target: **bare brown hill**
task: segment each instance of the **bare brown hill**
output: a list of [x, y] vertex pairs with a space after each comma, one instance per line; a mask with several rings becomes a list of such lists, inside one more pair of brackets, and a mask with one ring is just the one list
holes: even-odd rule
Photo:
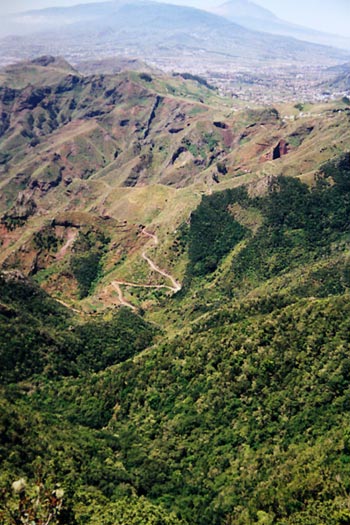
[[[80, 264], [92, 249], [97, 272], [92, 273], [88, 291], [87, 308], [101, 308], [101, 295], [108, 304], [105, 291], [112, 281], [141, 282], [166, 288], [168, 274], [180, 283], [185, 268], [186, 254], [175, 251], [177, 231], [198, 204], [202, 194], [249, 183], [258, 189], [266, 178], [279, 174], [298, 176], [310, 181], [321, 163], [350, 148], [349, 108], [345, 100], [315, 105], [279, 105], [274, 108], [247, 108], [238, 101], [223, 98], [198, 78], [186, 79], [180, 76], [157, 75], [152, 72], [124, 72], [114, 75], [81, 75], [63, 60], [43, 57], [34, 61], [8, 68], [0, 78], [0, 110], [2, 117], [0, 132], [0, 203], [2, 248], [0, 262], [7, 267], [19, 267], [35, 276], [49, 291], [78, 300], [81, 275], [73, 271], [75, 256]], [[164, 274], [154, 271], [143, 257], [145, 236], [141, 234], [145, 227], [157, 235], [160, 241], [147, 256]], [[72, 222], [72, 214], [83, 214], [84, 218]]]

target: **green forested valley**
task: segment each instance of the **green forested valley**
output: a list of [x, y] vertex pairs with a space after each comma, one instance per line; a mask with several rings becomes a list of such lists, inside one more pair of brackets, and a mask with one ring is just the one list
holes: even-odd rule
[[[265, 191], [256, 193], [246, 185], [207, 194], [178, 229], [176, 242], [188, 256], [181, 292], [161, 297], [151, 312], [125, 306], [84, 315], [54, 300], [33, 281], [14, 269], [2, 272], [0, 286], [0, 371], [1, 375], [0, 446], [0, 520], [1, 524], [120, 525], [342, 525], [350, 524], [350, 363], [349, 344], [350, 322], [350, 155], [344, 153], [320, 168], [310, 185], [295, 177], [271, 176]], [[88, 294], [93, 279], [79, 276], [80, 296]], [[95, 249], [100, 258], [108, 240], [104, 238]], [[93, 241], [81, 236], [80, 243]], [[72, 264], [82, 256], [75, 253]]]

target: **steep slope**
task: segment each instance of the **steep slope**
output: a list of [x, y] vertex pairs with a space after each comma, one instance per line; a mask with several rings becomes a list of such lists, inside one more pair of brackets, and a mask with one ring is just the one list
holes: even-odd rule
[[328, 87], [333, 90], [337, 90], [346, 92], [350, 92], [350, 64], [347, 63], [343, 65], [336, 68], [332, 68], [332, 72], [336, 72], [336, 78], [328, 84]]
[[[181, 294], [163, 303], [156, 313], [168, 329], [150, 346], [135, 352], [131, 358], [91, 373], [100, 349], [113, 348], [115, 331], [123, 320], [109, 322], [93, 319], [79, 327], [62, 307], [58, 322], [62, 340], [78, 339], [92, 361], [82, 352], [74, 370], [48, 369], [28, 371], [24, 381], [6, 385], [3, 379], [0, 423], [3, 429], [0, 451], [2, 461], [0, 514], [4, 525], [11, 524], [11, 513], [44, 512], [49, 502], [55, 509], [60, 501], [60, 516], [52, 522], [65, 525], [143, 523], [211, 525], [237, 524], [320, 525], [340, 525], [349, 522], [349, 431], [348, 414], [350, 389], [348, 347], [349, 319], [349, 255], [350, 157], [349, 153], [323, 166], [312, 189], [294, 178], [274, 177], [258, 195], [255, 186], [205, 196], [179, 238], [188, 248], [187, 283]], [[54, 303], [22, 281], [10, 287], [8, 275], [1, 289], [0, 322], [20, 314], [23, 323], [34, 304], [39, 325], [50, 313]], [[131, 337], [133, 328], [150, 335], [150, 327], [131, 312], [121, 309], [131, 344], [139, 339]], [[10, 482], [26, 477], [22, 498], [10, 489]], [[10, 323], [10, 336], [18, 330], [15, 323]], [[27, 357], [35, 355], [35, 349], [27, 348]], [[120, 344], [126, 337], [118, 333], [116, 339]]]
[[1, 524], [100, 525], [321, 525], [343, 525], [349, 522], [350, 430], [348, 420], [350, 393], [349, 369], [350, 218], [350, 112], [348, 98], [314, 104], [300, 102], [260, 108], [223, 98], [202, 78], [191, 74], [159, 75], [149, 71], [84, 76], [62, 60], [47, 56], [5, 70], [0, 91], [2, 126], [0, 133], [1, 172], [0, 375], [0, 520]]
[[[176, 288], [166, 274], [179, 283], [184, 279], [187, 256], [179, 243], [179, 230], [199, 203], [202, 195], [252, 182], [263, 187], [268, 177], [279, 174], [300, 176], [311, 182], [314, 174], [323, 162], [350, 147], [349, 108], [346, 100], [316, 105], [282, 105], [275, 108], [249, 109], [222, 97], [200, 77], [187, 74], [172, 76], [133, 72], [114, 75], [93, 75], [87, 77], [71, 70], [70, 66], [48, 56], [35, 61], [10, 68], [5, 72], [0, 94], [3, 123], [0, 140], [1, 230], [2, 247], [0, 261], [5, 268], [20, 268], [25, 274], [34, 276], [47, 290], [66, 302], [76, 301], [76, 305], [89, 311], [120, 303], [120, 296], [127, 304], [148, 309]], [[156, 245], [146, 233], [156, 235], [159, 241]], [[122, 288], [121, 296], [113, 282]]]
[[[44, 374], [49, 377], [62, 376], [75, 376], [80, 373], [97, 371], [124, 360], [138, 353], [150, 344], [157, 330], [125, 308], [106, 317], [88, 318], [80, 318], [72, 311], [49, 296], [36, 284], [27, 279], [19, 271], [1, 272], [0, 279], [1, 284], [0, 345], [1, 374], [0, 379], [2, 385], [28, 379], [36, 374]], [[100, 331], [104, 334], [102, 343]]]

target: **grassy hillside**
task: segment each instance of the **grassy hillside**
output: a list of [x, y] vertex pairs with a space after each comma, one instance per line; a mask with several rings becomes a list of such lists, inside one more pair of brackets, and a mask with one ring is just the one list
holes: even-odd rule
[[[50, 293], [79, 309], [91, 312], [103, 310], [107, 306], [120, 304], [120, 299], [113, 283], [129, 282], [134, 286], [120, 285], [127, 301], [136, 308], [149, 311], [169, 292], [169, 281], [151, 268], [142, 255], [145, 251], [156, 265], [181, 283], [186, 278], [187, 250], [181, 236], [181, 229], [204, 196], [247, 185], [252, 195], [263, 193], [271, 177], [279, 175], [298, 177], [309, 185], [323, 163], [350, 149], [349, 106], [345, 100], [319, 104], [285, 104], [270, 108], [243, 107], [242, 102], [222, 98], [199, 77], [187, 74], [168, 76], [151, 72], [123, 72], [116, 75], [99, 75], [83, 76], [62, 60], [49, 57], [42, 58], [7, 68], [2, 74], [0, 92], [3, 123], [0, 132], [0, 233], [1, 245], [0, 264], [7, 269], [16, 268], [33, 277]], [[104, 238], [93, 248], [93, 242], [78, 245], [82, 236]], [[144, 231], [157, 236], [157, 246]]]
[[349, 108], [346, 100], [314, 105], [280, 105], [274, 108], [235, 107], [196, 77], [156, 76], [153, 71], [83, 77], [62, 61], [48, 58], [9, 69], [0, 91], [3, 125], [0, 131], [1, 242], [0, 305], [0, 522], [6, 525], [321, 525], [343, 525], [350, 522], [349, 332], [350, 256], [350, 161]]
[[[190, 223], [179, 230], [177, 244], [188, 252], [185, 285], [172, 299], [163, 299], [151, 315], [168, 329], [163, 333], [127, 309], [84, 320], [58, 304], [18, 274], [4, 274], [1, 288], [2, 349], [1, 436], [2, 485], [1, 516], [6, 525], [26, 510], [38, 522], [51, 508], [54, 524], [119, 523], [218, 525], [230, 524], [337, 525], [349, 522], [349, 428], [347, 415], [350, 395], [348, 349], [349, 317], [349, 245], [348, 228], [350, 184], [349, 154], [322, 167], [312, 188], [295, 179], [279, 177], [271, 180], [263, 193], [255, 195], [242, 188], [206, 196], [192, 214]], [[24, 478], [27, 486], [11, 490], [11, 482]], [[35, 486], [39, 491], [40, 507], [35, 505]], [[18, 340], [25, 333], [26, 347]]]

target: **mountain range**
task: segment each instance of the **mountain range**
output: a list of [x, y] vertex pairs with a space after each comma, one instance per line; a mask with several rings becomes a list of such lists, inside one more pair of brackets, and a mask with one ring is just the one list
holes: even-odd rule
[[209, 69], [223, 70], [227, 68], [247, 67], [264, 68], [276, 65], [288, 67], [292, 65], [320, 64], [330, 66], [346, 60], [347, 54], [343, 51], [303, 42], [291, 38], [263, 33], [245, 28], [221, 16], [194, 8], [146, 1], [129, 2], [121, 1], [82, 5], [68, 8], [54, 8], [28, 12], [18, 16], [18, 23], [31, 27], [32, 34], [13, 37], [9, 36], [2, 40], [0, 58], [2, 64], [7, 63], [23, 58], [32, 58], [40, 54], [63, 54], [66, 58], [75, 63], [80, 60], [100, 56], [108, 57], [117, 54], [125, 56], [137, 57], [169, 70], [188, 70], [192, 72]]
[[[213, 12], [222, 16], [233, 22], [253, 30], [262, 31], [268, 33], [293, 37], [299, 40], [337, 47], [350, 50], [350, 39], [333, 34], [328, 34], [282, 20], [269, 10], [249, 0], [231, 0], [213, 9]], [[338, 7], [330, 6], [329, 9], [339, 9]]]
[[[313, 103], [296, 100], [263, 107], [223, 96], [201, 76], [188, 73], [166, 74], [153, 69], [83, 74], [64, 59], [46, 55], [2, 69], [0, 79], [0, 459], [0, 522], [4, 525], [126, 525], [342, 525], [349, 523], [350, 459], [350, 365], [349, 354], [350, 234], [350, 99], [345, 96]], [[347, 74], [345, 65], [331, 74]]]
[[287, 24], [251, 2], [235, 1], [222, 5], [220, 13], [146, 1], [119, 1], [27, 12], [12, 23], [29, 23], [30, 32], [1, 40], [0, 101], [0, 519], [1, 525], [345, 525], [350, 523], [350, 362], [349, 358], [350, 302], [350, 110], [349, 53], [278, 34], [304, 35], [304, 29]]
[[[159, 259], [156, 264], [167, 273], [172, 269], [175, 282], [183, 279], [184, 260], [168, 249], [176, 237], [175, 232], [204, 193], [280, 174], [310, 177], [336, 151], [345, 151], [348, 146], [348, 99], [315, 105], [285, 104], [263, 109], [246, 107], [242, 102], [222, 97], [203, 78], [189, 74], [168, 75], [150, 70], [123, 72], [114, 75], [98, 74], [86, 76], [76, 70], [63, 59], [46, 56], [7, 67], [1, 75], [0, 99], [2, 116], [0, 155], [1, 212], [3, 242], [0, 261], [7, 268], [19, 268], [27, 274], [36, 275], [45, 288], [65, 301], [79, 299], [79, 275], [73, 272], [69, 262], [79, 230], [97, 221], [105, 238], [112, 238], [116, 249], [104, 254], [103, 243], [96, 254], [95, 269], [99, 268], [101, 257], [105, 262], [104, 276], [91, 297], [88, 288], [96, 276], [93, 272], [83, 296], [89, 296], [83, 309], [118, 302], [112, 283], [118, 281], [135, 282], [135, 274], [153, 286], [165, 286], [164, 293], [175, 285], [140, 258], [146, 239], [143, 230], [156, 232], [162, 242], [157, 251]], [[56, 255], [49, 249], [42, 249], [35, 239], [41, 238], [48, 224], [55, 224], [51, 233], [60, 238], [54, 246], [61, 246]], [[136, 301], [135, 307], [147, 294], [147, 288]]]

